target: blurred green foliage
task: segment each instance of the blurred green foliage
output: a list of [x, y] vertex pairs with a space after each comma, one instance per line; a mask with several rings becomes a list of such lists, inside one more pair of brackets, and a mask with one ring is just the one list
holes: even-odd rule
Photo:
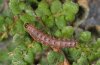
[[3, 2], [3, 0], [0, 0], [0, 6]]
[[96, 63], [96, 65], [100, 65], [100, 61], [99, 59]]
[[[9, 8], [8, 10], [1, 13], [0, 14], [0, 41], [3, 42], [10, 38], [11, 41], [6, 43], [0, 43], [0, 48], [2, 45], [2, 44], [6, 46], [2, 49], [1, 47], [0, 50], [0, 64], [3, 65], [36, 65], [37, 62], [37, 64], [46, 65], [57, 65], [64, 62], [64, 58], [67, 58], [70, 62], [73, 65], [90, 65], [91, 62], [100, 58], [100, 38], [97, 39], [97, 40], [93, 38], [91, 32], [87, 31], [83, 31], [78, 33], [76, 33], [80, 35], [76, 37], [79, 40], [77, 46], [74, 48], [63, 48], [62, 50], [65, 54], [65, 56], [61, 53], [53, 51], [49, 46], [47, 46], [43, 45], [39, 42], [34, 41], [25, 30], [24, 25], [26, 22], [33, 24], [38, 28], [47, 34], [48, 34], [55, 37], [60, 38], [70, 39], [74, 38], [75, 34], [75, 27], [70, 25], [70, 24], [75, 23], [75, 17], [77, 14], [79, 10], [79, 5], [71, 0], [65, 0], [65, 2], [63, 3], [59, 0], [50, 0], [52, 1], [44, 0], [10, 0], [9, 3]], [[99, 59], [96, 63], [96, 65], [98, 65], [100, 64], [100, 60]], [[37, 18], [38, 16], [39, 20]], [[3, 0], [0, 0], [1, 1]]]

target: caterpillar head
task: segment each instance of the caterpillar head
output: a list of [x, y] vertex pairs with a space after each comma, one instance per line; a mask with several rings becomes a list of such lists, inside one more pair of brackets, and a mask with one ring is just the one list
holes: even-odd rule
[[24, 27], [27, 28], [28, 28], [29, 23], [25, 23]]

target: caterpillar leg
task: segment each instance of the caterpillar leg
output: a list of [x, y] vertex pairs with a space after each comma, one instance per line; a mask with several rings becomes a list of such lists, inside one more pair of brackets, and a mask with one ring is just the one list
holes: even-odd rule
[[52, 51], [59, 52], [62, 50], [58, 47], [54, 48], [56, 47], [50, 47], [54, 50]]

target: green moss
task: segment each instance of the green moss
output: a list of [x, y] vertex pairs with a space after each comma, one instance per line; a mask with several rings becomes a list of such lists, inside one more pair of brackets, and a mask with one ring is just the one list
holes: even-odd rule
[[33, 42], [32, 46], [33, 44], [32, 49], [33, 53], [37, 53], [42, 52], [42, 48], [41, 44], [37, 42]]
[[42, 18], [43, 22], [45, 25], [46, 26], [49, 28], [52, 28], [54, 25], [54, 20], [53, 16], [43, 16]]
[[[55, 65], [60, 63], [64, 61], [64, 56], [63, 55], [53, 51], [50, 51], [48, 54], [47, 59], [49, 64], [51, 64]], [[55, 62], [56, 62], [56, 63], [55, 64]]]
[[70, 1], [66, 1], [63, 5], [63, 12], [65, 16], [65, 18], [67, 21], [71, 21], [71, 22], [75, 20], [75, 16], [76, 14], [79, 10], [79, 6], [77, 4]]
[[64, 14], [71, 13], [76, 14], [77, 13], [79, 9], [78, 8], [79, 6], [75, 3], [71, 2], [67, 2], [67, 0], [63, 5], [63, 10], [67, 12]]
[[36, 21], [35, 17], [28, 14], [24, 14], [20, 16], [20, 19], [25, 23], [34, 23], [35, 19]]
[[91, 39], [91, 32], [85, 31], [86, 32], [82, 32], [80, 35], [80, 39], [79, 37], [80, 41], [85, 42], [89, 42]]
[[16, 25], [13, 25], [13, 28], [11, 28], [11, 35], [13, 35], [17, 33], [20, 34], [24, 34], [25, 32], [23, 25], [23, 22], [19, 19], [17, 20], [16, 21]]
[[58, 13], [62, 11], [62, 5], [60, 1], [58, 0], [54, 0], [51, 5], [50, 8], [52, 13], [54, 14]]
[[21, 13], [21, 10], [19, 6], [19, 1], [17, 0], [10, 0], [9, 6], [11, 10], [13, 13], [14, 14], [16, 15]]
[[80, 58], [81, 54], [81, 50], [79, 49], [69, 49], [68, 51], [69, 55], [68, 55], [70, 60], [75, 61], [79, 58]]
[[78, 60], [78, 62], [77, 60], [78, 65], [89, 65], [89, 63], [86, 55], [82, 54], [80, 58]]
[[64, 17], [65, 16], [58, 16], [60, 17], [56, 17], [55, 20], [55, 24], [57, 25], [58, 29], [63, 29], [61, 28], [66, 27], [66, 21]]
[[73, 36], [74, 30], [72, 26], [66, 26], [68, 27], [63, 27], [62, 30], [62, 34], [64, 38], [71, 38]]
[[32, 64], [34, 61], [35, 56], [34, 55], [31, 50], [28, 49], [28, 51], [25, 51], [23, 54], [24, 59], [27, 63]]
[[14, 65], [26, 65], [28, 64], [24, 61], [22, 60], [18, 60], [14, 62], [11, 63]]
[[72, 22], [76, 19], [75, 18], [74, 14], [68, 13], [67, 13], [65, 17], [66, 20], [70, 22]]
[[[38, 64], [45, 65], [57, 65], [64, 62], [64, 58], [67, 58], [72, 65], [87, 65], [100, 57], [100, 38], [97, 39], [97, 40], [93, 37], [92, 36], [91, 32], [82, 30], [84, 31], [80, 33], [78, 32], [74, 25], [75, 18], [79, 10], [79, 5], [71, 0], [64, 0], [66, 1], [62, 3], [60, 0], [22, 0], [10, 0], [9, 3], [9, 9], [3, 13], [0, 13], [1, 14], [0, 19], [0, 41], [5, 42], [7, 40], [11, 39], [8, 37], [12, 37], [10, 42], [7, 41], [7, 45], [6, 43], [0, 43], [0, 48], [1, 50], [1, 45], [3, 49], [4, 48], [2, 51], [0, 50], [0, 64], [5, 65], [35, 65], [36, 61], [39, 61]], [[42, 32], [47, 34], [53, 37], [60, 38], [70, 39], [75, 38], [76, 41], [78, 42], [75, 48], [64, 48], [63, 51], [64, 52], [66, 57], [61, 53], [59, 52], [54, 52], [51, 48], [50, 46], [41, 44], [39, 41], [37, 42], [31, 38], [31, 37], [26, 31], [24, 25], [26, 23], [30, 23], [34, 25], [40, 30], [42, 30]], [[37, 57], [39, 53], [41, 57], [37, 60]], [[41, 21], [37, 20], [37, 16], [38, 17], [42, 20]], [[10, 50], [9, 57], [9, 59], [7, 54]], [[73, 37], [77, 35], [75, 34], [79, 34], [79, 36], [75, 37]], [[97, 61], [97, 65], [99, 64], [99, 61]], [[88, 43], [86, 44], [81, 44], [83, 43]], [[4, 44], [4, 46], [2, 46], [2, 44]], [[4, 50], [6, 49], [7, 51]], [[74, 29], [75, 27], [75, 31]]]
[[56, 30], [54, 34], [56, 37], [62, 37], [62, 34], [60, 30]]
[[51, 15], [51, 12], [50, 12], [48, 4], [44, 1], [43, 1], [39, 3], [38, 7], [35, 12], [36, 12], [37, 17], [38, 16], [42, 16], [41, 17], [45, 15]]

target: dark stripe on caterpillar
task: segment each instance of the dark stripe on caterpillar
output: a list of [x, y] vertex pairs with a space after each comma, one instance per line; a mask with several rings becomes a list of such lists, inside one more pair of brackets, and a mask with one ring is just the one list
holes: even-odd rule
[[34, 40], [40, 42], [45, 45], [49, 45], [49, 46], [53, 47], [57, 48], [55, 47], [60, 48], [71, 47], [75, 47], [77, 42], [73, 39], [69, 40], [65, 40], [54, 38], [56, 37], [52, 37], [49, 35], [45, 34], [39, 30], [33, 25], [29, 23], [26, 23], [25, 26], [26, 30]]

